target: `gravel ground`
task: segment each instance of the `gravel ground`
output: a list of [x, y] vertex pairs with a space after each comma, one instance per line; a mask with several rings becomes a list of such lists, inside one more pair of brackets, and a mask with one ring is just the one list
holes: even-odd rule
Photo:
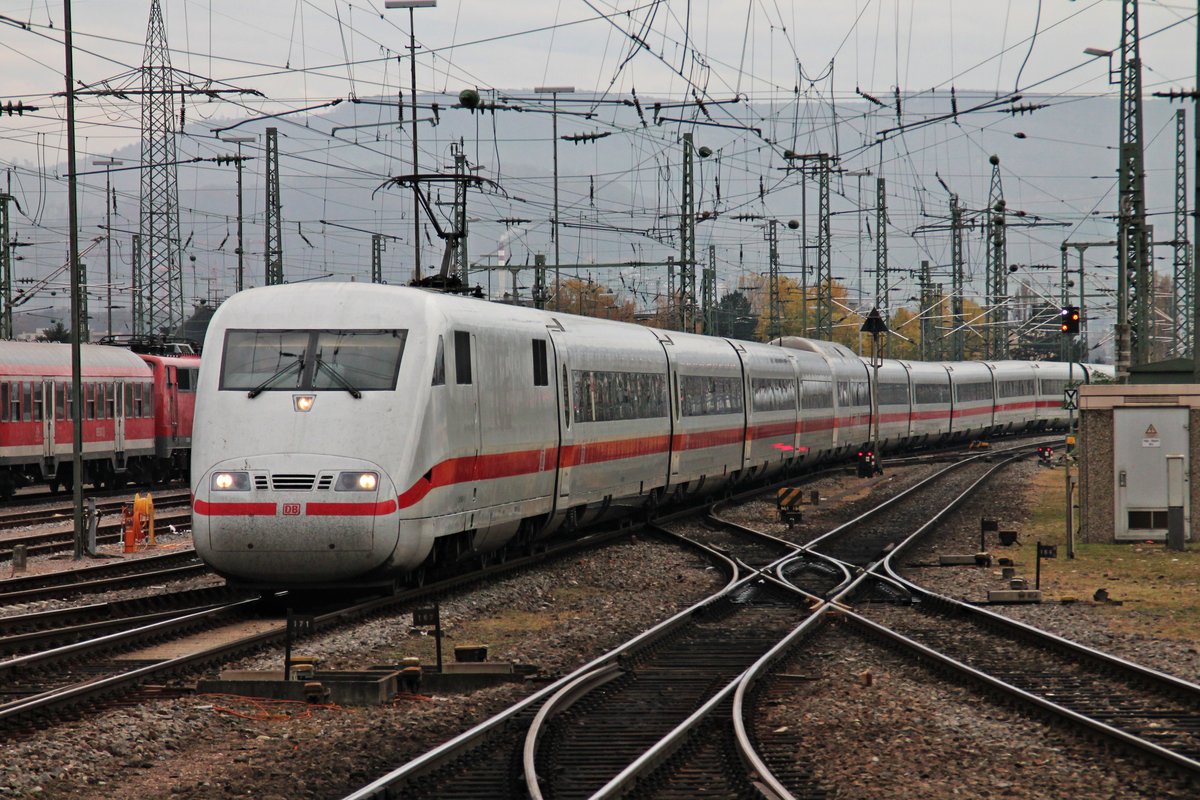
[[[503, 708], [537, 687], [528, 684], [497, 687], [462, 695], [410, 696], [384, 708], [337, 708], [254, 704], [244, 699], [196, 696], [113, 710], [6, 743], [0, 770], [0, 797], [103, 797], [119, 800], [165, 797], [193, 800], [239, 796], [298, 799], [338, 797]], [[784, 703], [762, 729], [769, 732], [786, 725], [818, 726], [820, 734], [804, 744], [862, 757], [850, 760], [872, 777], [834, 771], [820, 778], [839, 797], [1186, 797], [1159, 777], [1140, 774], [1136, 785], [1120, 778], [1120, 759], [1094, 764], [1094, 749], [1049, 726], [1036, 727], [1032, 737], [1013, 737], [1036, 723], [980, 701], [977, 695], [884, 659], [896, 658], [851, 636], [845, 660], [833, 662], [825, 680], [846, 690], [830, 707], [806, 700], [807, 688], [797, 694], [797, 704]], [[529, 573], [441, 600], [447, 654], [455, 644], [488, 643], [490, 660], [531, 664], [547, 677], [565, 673], [713, 590], [722, 577], [691, 554], [654, 541], [638, 541], [560, 562], [545, 572]], [[1200, 670], [1196, 644], [1114, 634], [1088, 604], [998, 607], [998, 611], [1195, 681]], [[322, 668], [351, 668], [416, 655], [432, 661], [433, 638], [411, 628], [408, 611], [305, 641], [301, 653], [322, 657]], [[803, 542], [870, 505], [897, 484], [909, 485], [938, 467], [898, 467], [871, 482], [840, 475], [813, 483], [824, 499], [788, 537]], [[1007, 489], [990, 489], [990, 511], [974, 510], [942, 526], [944, 538], [909, 559], [929, 562], [937, 552], [973, 552], [978, 543], [978, 516], [999, 516], [1002, 528], [1021, 528], [1025, 513]], [[911, 577], [935, 590], [976, 601], [1001, 584], [998, 569], [913, 569]], [[724, 515], [787, 536], [772, 499], [742, 504]], [[269, 654], [229, 666], [240, 668], [279, 668], [280, 654]], [[858, 685], [855, 677], [869, 666], [875, 675], [874, 689]], [[920, 787], [895, 783], [888, 773], [921, 781]], [[791, 669], [811, 674], [815, 668], [809, 658]], [[1014, 466], [1016, 482], [1031, 465]], [[826, 647], [833, 659], [841, 644]]]
[[[383, 708], [334, 708], [255, 703], [234, 697], [194, 696], [107, 711], [8, 743], [0, 770], [0, 797], [93, 798], [124, 800], [165, 797], [193, 800], [239, 796], [296, 800], [339, 797], [503, 708], [542, 684], [532, 682], [483, 690], [463, 695], [409, 696]], [[640, 540], [586, 553], [536, 572], [529, 572], [441, 600], [447, 654], [456, 643], [489, 643], [489, 661], [511, 661], [536, 666], [543, 675], [558, 675], [617, 645], [707, 594], [724, 582], [721, 575], [692, 554], [656, 541]], [[432, 639], [411, 628], [408, 611], [303, 641], [299, 653], [321, 657], [322, 667], [342, 668], [392, 662], [409, 654], [431, 659]], [[231, 666], [279, 668], [281, 654], [272, 654]]]
[[838, 625], [826, 628], [802, 653], [783, 665], [782, 672], [803, 677], [788, 681], [786, 691], [769, 696], [756, 732], [764, 752], [773, 747], [811, 768], [815, 785], [839, 800], [998, 798], [1107, 798], [1196, 798], [1196, 791], [1117, 752], [1108, 752], [1067, 730], [1020, 714], [1000, 704], [984, 700], [973, 690], [950, 682]]
[[[1069, 604], [1054, 603], [988, 606], [991, 610], [1091, 647], [1102, 649], [1131, 661], [1195, 682], [1200, 681], [1200, 642], [1175, 640], [1139, 634], [1116, 633], [1099, 612], [1099, 607], [1089, 601]], [[1023, 530], [1029, 515], [1022, 503], [1014, 502], [1012, 486], [1020, 485], [1041, 467], [1031, 461], [1022, 461], [1010, 467], [996, 480], [983, 489], [978, 501], [967, 510], [951, 514], [930, 538], [913, 550], [904, 561], [910, 564], [934, 563], [940, 553], [975, 553], [979, 545], [979, 517], [987, 516], [997, 517], [1000, 529]], [[989, 590], [1007, 588], [999, 567], [916, 567], [903, 570], [906, 577], [931, 591], [971, 602], [985, 601]]]

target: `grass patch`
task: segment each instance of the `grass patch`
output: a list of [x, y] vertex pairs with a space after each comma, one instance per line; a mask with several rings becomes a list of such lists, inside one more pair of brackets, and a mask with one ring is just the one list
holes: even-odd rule
[[1200, 544], [1188, 542], [1186, 552], [1171, 552], [1161, 543], [1075, 544], [1076, 559], [1067, 559], [1064, 498], [1064, 477], [1062, 469], [1040, 469], [1024, 488], [1029, 518], [1020, 536], [1021, 546], [1006, 549], [1023, 569], [1019, 571], [1032, 580], [1035, 570], [1036, 542], [1059, 545], [1057, 560], [1042, 560], [1042, 589], [1048, 601], [1072, 596], [1082, 601], [1091, 601], [1097, 589], [1106, 588], [1112, 600], [1122, 601], [1122, 605], [1105, 605], [1098, 607], [1115, 631], [1148, 635], [1191, 642], [1200, 641]]

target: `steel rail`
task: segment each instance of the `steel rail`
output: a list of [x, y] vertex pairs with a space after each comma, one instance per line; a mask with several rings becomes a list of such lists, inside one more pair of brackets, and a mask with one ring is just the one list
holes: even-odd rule
[[702, 608], [726, 595], [743, 582], [734, 561], [715, 551], [709, 551], [720, 561], [724, 562], [731, 578], [723, 588], [632, 638], [623, 644], [597, 657], [565, 676], [488, 719], [346, 796], [342, 800], [371, 800], [375, 798], [386, 798], [392, 785], [427, 774], [457, 754], [466, 751], [484, 737], [508, 723], [513, 718], [558, 693], [561, 689], [579, 678], [615, 662], [623, 654], [656, 641], [671, 632]]

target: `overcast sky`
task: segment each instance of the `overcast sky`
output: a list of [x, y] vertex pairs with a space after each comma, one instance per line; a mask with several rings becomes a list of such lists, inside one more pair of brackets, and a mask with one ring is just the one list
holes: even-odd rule
[[[724, 214], [697, 242], [716, 245], [722, 269], [743, 270], [762, 259], [762, 231], [728, 221], [735, 211], [795, 217], [803, 201], [784, 175], [783, 150], [837, 152], [844, 170], [871, 169], [887, 178], [895, 259], [911, 267], [922, 257], [942, 266], [946, 244], [909, 236], [947, 202], [937, 178], [948, 180], [969, 208], [986, 204], [989, 152], [1002, 153], [1010, 202], [1095, 237], [1111, 237], [1111, 223], [1098, 218], [1113, 207], [1117, 108], [1071, 96], [1116, 98], [1107, 58], [1084, 55], [1083, 49], [1119, 47], [1120, 0], [807, 0], [512, 0], [440, 0], [438, 7], [416, 9], [419, 92], [456, 94], [467, 87], [514, 93], [541, 85], [573, 86], [581, 92], [692, 102], [675, 116], [705, 123], [693, 101], [744, 100], [737, 106], [708, 107], [717, 122], [761, 129], [737, 131], [679, 123], [642, 128], [629, 108], [602, 107], [596, 120], [562, 119], [563, 132], [609, 131], [613, 137], [592, 147], [561, 147], [563, 203], [584, 227], [563, 236], [576, 258], [605, 261], [617, 252], [664, 259], [673, 246], [666, 213], [677, 207], [679, 135], [689, 129], [720, 152], [717, 165], [700, 167], [699, 208]], [[368, 106], [334, 121], [327, 104], [352, 98], [407, 96], [409, 11], [383, 9], [383, 3], [324, 0], [163, 0], [172, 65], [202, 85], [260, 91], [264, 97], [187, 98], [181, 157], [225, 153], [213, 129], [247, 117], [277, 113], [285, 136], [283, 174], [290, 255], [306, 278], [330, 273], [334, 262], [359, 269], [367, 251], [360, 234], [314, 227], [327, 217], [374, 230], [410, 212], [402, 194], [370, 193], [384, 176], [405, 171], [407, 139], [396, 127], [337, 135], [329, 126], [367, 121]], [[40, 0], [0, 0], [0, 103], [22, 101], [41, 110], [23, 117], [0, 115], [0, 168], [8, 168], [26, 216], [15, 218], [20, 235], [37, 240], [22, 268], [37, 273], [61, 263], [64, 134], [62, 4]], [[489, 142], [479, 139], [479, 117], [445, 110], [441, 127], [422, 126], [422, 159], [426, 168], [445, 168], [451, 140], [477, 133], [467, 153], [489, 178], [502, 176], [510, 196], [473, 199], [472, 253], [488, 252], [502, 239], [540, 253], [549, 249], [549, 131], [543, 114], [497, 115]], [[150, 0], [74, 0], [76, 79], [84, 87], [137, 88]], [[230, 171], [210, 164], [179, 171], [184, 234], [208, 285], [188, 292], [228, 292]], [[1193, 3], [1141, 2], [1145, 92], [1195, 86], [1196, 30]], [[136, 162], [140, 120], [138, 99], [86, 97], [78, 106], [81, 163], [112, 153]], [[1017, 92], [1051, 107], [1024, 118], [988, 111], [912, 130], [878, 145], [880, 132], [897, 123], [893, 94], [900, 88], [906, 125], [950, 110], [949, 91], [957, 90], [960, 108]], [[1169, 210], [1171, 134], [1166, 103], [1158, 102], [1147, 118], [1152, 212]], [[848, 213], [857, 204], [856, 183], [840, 177], [834, 191], [834, 272], [856, 265], [862, 220]], [[1010, 246], [1023, 262], [1052, 261], [1062, 232], [1030, 230]], [[248, 220], [254, 242], [261, 237], [260, 169], [254, 162], [247, 176]], [[130, 173], [117, 181], [121, 224], [136, 229], [137, 179]], [[103, 177], [84, 177], [83, 214], [102, 214]], [[412, 225], [404, 222], [387, 257], [401, 269]], [[621, 225], [662, 228], [666, 238], [614, 234]], [[784, 262], [801, 258], [805, 249], [792, 242]], [[327, 205], [343, 189], [353, 207]], [[517, 228], [498, 222], [509, 216], [533, 220]], [[870, 106], [858, 90], [889, 105]]]
[[[1120, 43], [1120, 0], [1011, 0], [1002, 3], [973, 0], [705, 0], [657, 2], [650, 0], [442, 0], [437, 7], [416, 10], [418, 43], [434, 55], [421, 58], [417, 82], [422, 90], [456, 91], [469, 86], [510, 90], [554, 83], [589, 90], [684, 96], [691, 88], [682, 75], [717, 99], [743, 93], [755, 99], [783, 98], [796, 88], [799, 70], [808, 78], [820, 79], [833, 61], [833, 87], [839, 95], [852, 95], [856, 87], [885, 99], [896, 85], [906, 92], [954, 86], [961, 90], [1107, 93], [1107, 61], [1083, 55], [1084, 47], [1115, 48]], [[266, 94], [262, 107], [278, 104], [293, 108], [346, 96], [392, 95], [408, 82], [407, 66], [388, 57], [407, 52], [409, 12], [383, 9], [381, 0], [348, 3], [325, 0], [165, 0], [163, 9], [174, 67]], [[40, 102], [63, 89], [62, 4], [43, 0], [0, 0], [0, 15], [33, 25], [32, 31], [0, 26], [0, 67], [6, 95]], [[115, 77], [141, 64], [148, 0], [75, 0], [76, 78], [87, 85]], [[1146, 88], [1195, 83], [1195, 6], [1177, 2], [1141, 2], [1141, 26]], [[11, 137], [36, 126], [3, 120], [0, 159], [6, 157]], [[828, 93], [828, 80], [816, 80], [812, 89]], [[627, 34], [638, 34], [647, 47], [635, 46]]]

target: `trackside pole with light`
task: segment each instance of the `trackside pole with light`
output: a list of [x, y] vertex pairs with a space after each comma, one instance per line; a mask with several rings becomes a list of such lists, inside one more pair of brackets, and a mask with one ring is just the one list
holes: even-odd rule
[[868, 314], [861, 327], [861, 331], [872, 335], [872, 355], [871, 408], [870, 443], [865, 455], [860, 453], [858, 471], [860, 478], [883, 473], [878, 454], [879, 432], [879, 407], [878, 392], [879, 370], [882, 364], [881, 335], [888, 333], [888, 328], [877, 307]]
[[1073, 338], [1080, 333], [1081, 309], [1077, 306], [1064, 306], [1060, 312], [1060, 328], [1062, 335], [1068, 339], [1068, 346], [1065, 350], [1068, 357], [1068, 379], [1064, 396], [1064, 406], [1068, 412], [1068, 422], [1064, 445], [1065, 514], [1067, 557], [1071, 559], [1075, 558], [1074, 545], [1074, 512], [1072, 500], [1073, 492], [1071, 462], [1074, 440], [1074, 413], [1078, 403], [1078, 389], [1073, 386], [1073, 367], [1075, 359]]

